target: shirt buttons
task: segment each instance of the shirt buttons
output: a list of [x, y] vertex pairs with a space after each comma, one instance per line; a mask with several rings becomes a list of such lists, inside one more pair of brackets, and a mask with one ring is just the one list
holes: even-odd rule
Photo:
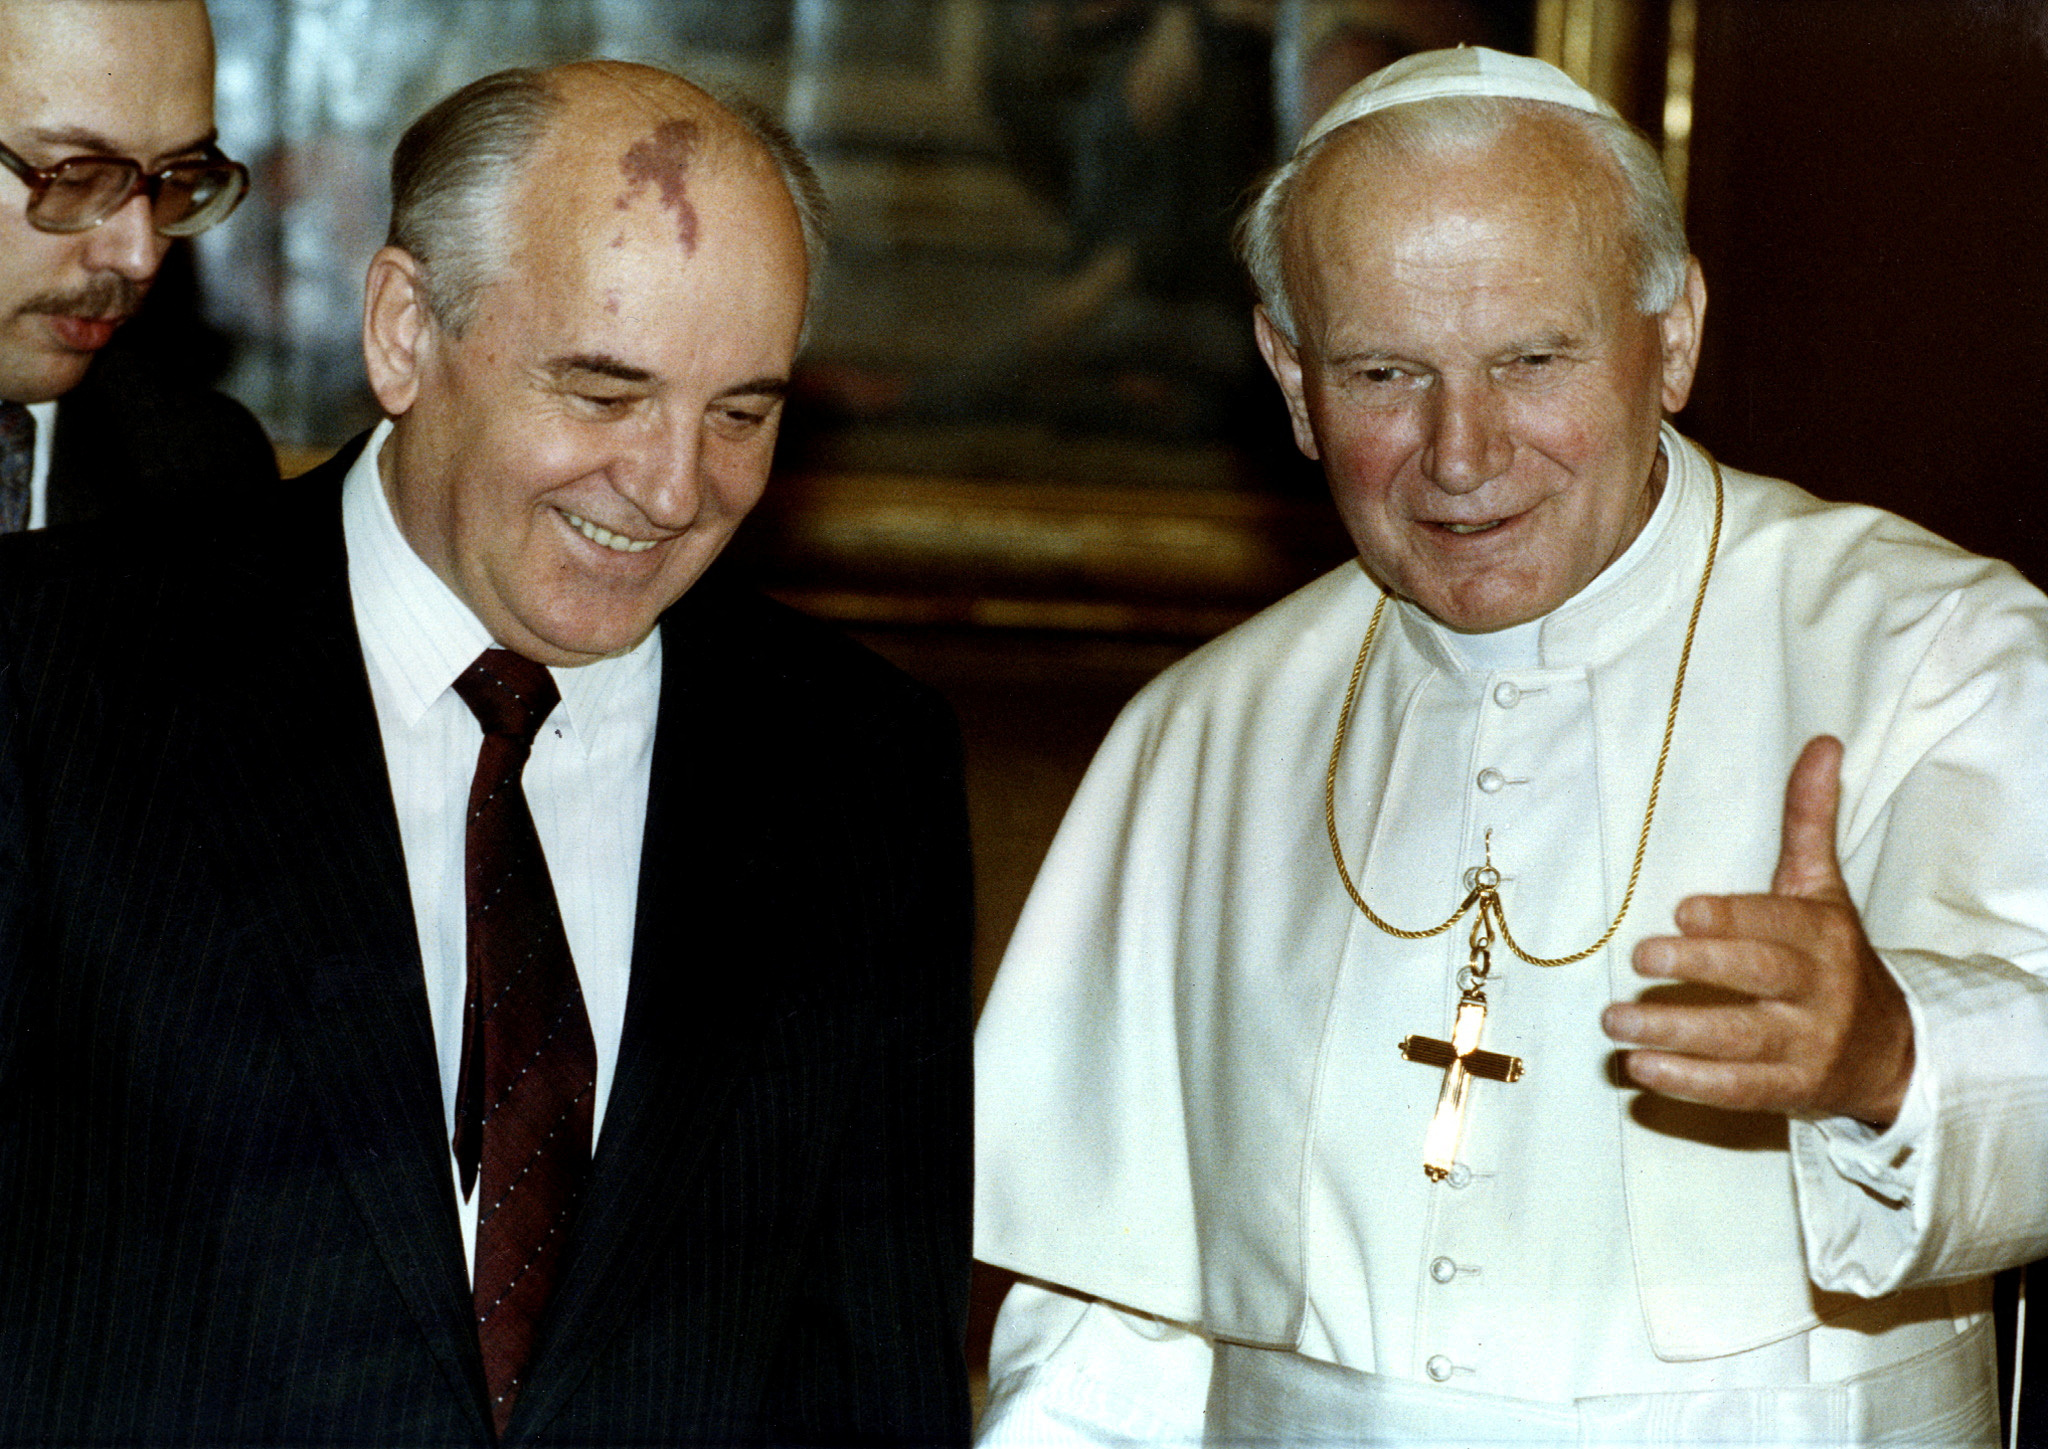
[[1461, 1162], [1453, 1165], [1445, 1179], [1449, 1186], [1454, 1189], [1462, 1189], [1468, 1186], [1472, 1179], [1472, 1170], [1465, 1164]]
[[1455, 1370], [1455, 1366], [1447, 1356], [1439, 1354], [1430, 1357], [1425, 1364], [1425, 1371], [1432, 1380], [1439, 1383], [1449, 1381]]
[[1506, 777], [1496, 769], [1489, 767], [1480, 771], [1476, 778], [1477, 787], [1488, 794], [1497, 793], [1508, 783]]
[[1511, 681], [1501, 681], [1495, 685], [1492, 698], [1498, 707], [1505, 709], [1513, 709], [1518, 703], [1522, 694], [1520, 688]]
[[1439, 1256], [1430, 1263], [1429, 1272], [1432, 1279], [1439, 1284], [1447, 1284], [1457, 1276], [1458, 1269], [1454, 1261], [1447, 1257]]

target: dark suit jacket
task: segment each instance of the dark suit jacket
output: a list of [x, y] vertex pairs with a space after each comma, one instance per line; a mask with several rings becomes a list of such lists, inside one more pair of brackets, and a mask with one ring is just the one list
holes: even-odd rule
[[259, 424], [241, 405], [220, 393], [184, 383], [118, 342], [98, 356], [79, 385], [60, 399], [48, 481], [47, 510], [51, 525], [105, 518], [131, 518], [189, 498], [210, 499], [278, 479], [275, 456]]
[[[0, 1443], [487, 1444], [491, 1434], [457, 1226], [442, 1102], [397, 828], [345, 581], [335, 465], [304, 481], [222, 504], [181, 538], [61, 530], [0, 541]], [[964, 1440], [968, 1410], [960, 1355], [968, 1262], [968, 929], [964, 827], [953, 726], [936, 698], [818, 624], [707, 580], [665, 616], [663, 676], [629, 997], [616, 1077], [565, 1272], [507, 1439], [548, 1444], [942, 1443]]]

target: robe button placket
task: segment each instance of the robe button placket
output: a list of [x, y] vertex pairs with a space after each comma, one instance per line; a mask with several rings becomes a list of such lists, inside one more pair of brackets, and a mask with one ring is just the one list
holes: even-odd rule
[[1433, 1260], [1429, 1266], [1430, 1277], [1438, 1284], [1448, 1284], [1456, 1278], [1458, 1271], [1458, 1266], [1451, 1258], [1440, 1256]]
[[1430, 1379], [1439, 1383], [1447, 1382], [1455, 1371], [1455, 1366], [1447, 1356], [1440, 1354], [1429, 1357], [1425, 1364], [1425, 1370]]
[[1500, 681], [1494, 688], [1492, 697], [1497, 706], [1503, 709], [1514, 709], [1519, 702], [1523, 691], [1512, 681]]
[[1507, 778], [1498, 770], [1488, 766], [1480, 772], [1476, 778], [1478, 788], [1488, 794], [1498, 793], [1507, 783]]

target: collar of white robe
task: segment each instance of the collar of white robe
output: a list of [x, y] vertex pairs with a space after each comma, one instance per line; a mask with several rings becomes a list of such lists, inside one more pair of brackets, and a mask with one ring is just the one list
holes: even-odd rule
[[1336, 814], [1336, 782], [1359, 689], [1390, 594], [1383, 589], [1372, 614], [1346, 688], [1324, 782], [1324, 814], [1328, 841], [1336, 869], [1349, 898], [1374, 926], [1387, 934], [1412, 941], [1442, 934], [1473, 909], [1514, 955], [1529, 964], [1546, 967], [1570, 965], [1593, 956], [1614, 938], [1629, 912], [1645, 858], [1683, 694], [1690, 656], [1719, 547], [1723, 520], [1723, 482], [1718, 462], [1707, 456], [1714, 484], [1714, 512], [1705, 565], [1694, 597], [1676, 670], [1666, 721], [1625, 892], [1615, 916], [1598, 940], [1581, 950], [1558, 957], [1541, 957], [1520, 946], [1509, 928], [1497, 889], [1499, 876], [1490, 859], [1490, 840], [1485, 864], [1472, 872], [1470, 893], [1449, 917], [1429, 929], [1404, 929], [1385, 920], [1367, 903], [1345, 860]]

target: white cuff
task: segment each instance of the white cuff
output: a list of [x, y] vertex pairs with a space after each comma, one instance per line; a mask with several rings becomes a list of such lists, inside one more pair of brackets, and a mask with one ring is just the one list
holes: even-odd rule
[[2004, 960], [1900, 950], [1879, 953], [1907, 996], [1914, 1027], [1915, 1069], [1899, 1120], [1882, 1133], [1846, 1120], [1791, 1124], [1791, 1148], [1810, 1276], [1823, 1289], [1872, 1297], [1904, 1287], [1973, 1277], [2048, 1252], [2048, 1197], [2037, 1186], [2048, 1172], [2048, 984]]

